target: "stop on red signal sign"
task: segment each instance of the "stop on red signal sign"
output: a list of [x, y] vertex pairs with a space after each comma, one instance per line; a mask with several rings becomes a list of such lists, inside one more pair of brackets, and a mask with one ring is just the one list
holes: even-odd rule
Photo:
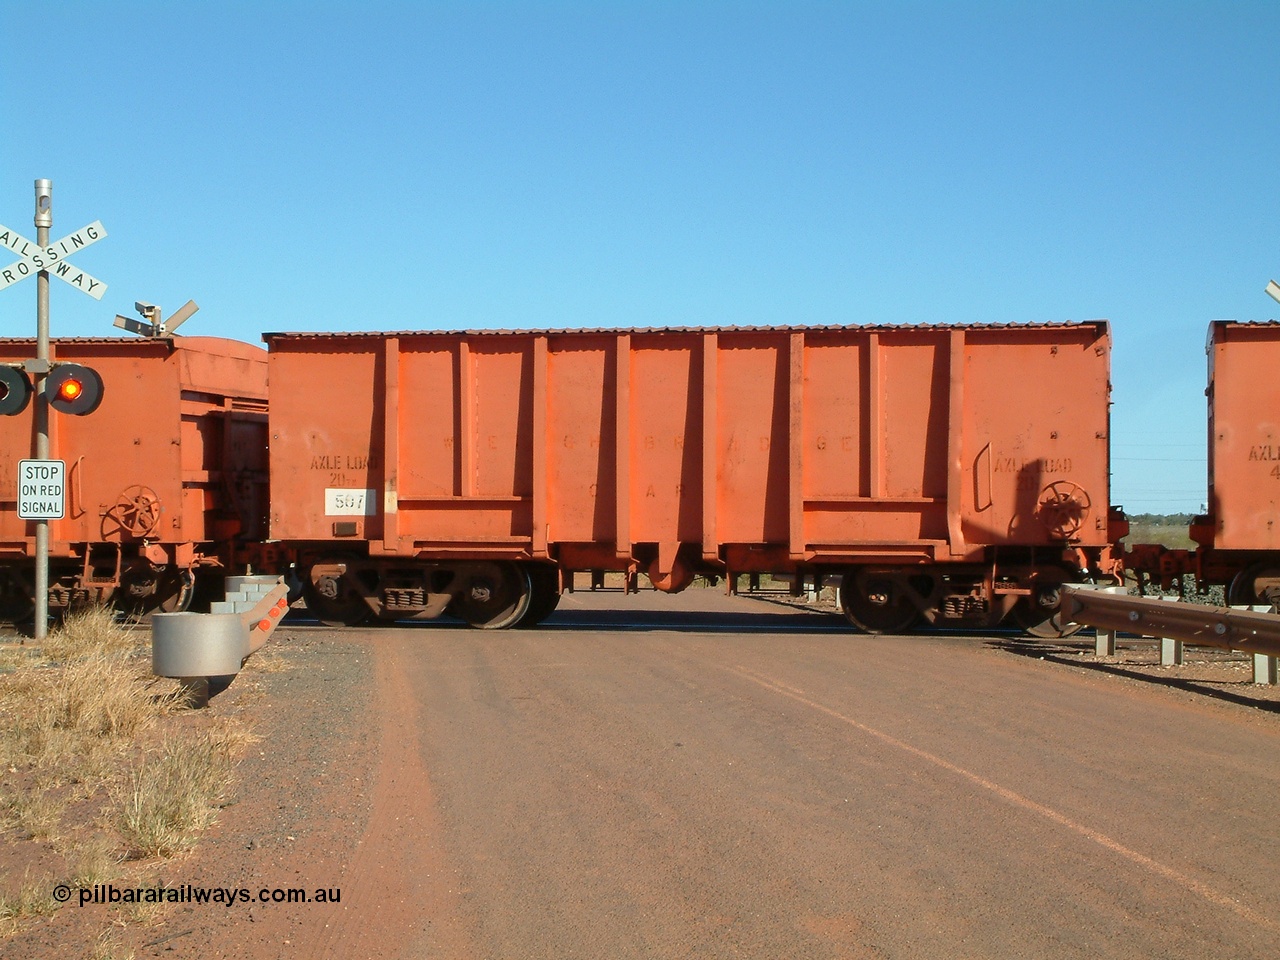
[[24, 520], [47, 520], [62, 519], [65, 511], [65, 460], [39, 460], [19, 460], [18, 480], [17, 517]]

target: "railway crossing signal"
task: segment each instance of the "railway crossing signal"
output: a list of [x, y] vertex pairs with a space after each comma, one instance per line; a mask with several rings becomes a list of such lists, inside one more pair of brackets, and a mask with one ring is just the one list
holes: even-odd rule
[[[96, 410], [103, 396], [103, 382], [96, 370], [76, 363], [54, 363], [44, 382], [43, 394], [53, 410], [70, 415], [86, 415]], [[23, 367], [4, 365], [0, 367], [0, 415], [15, 415], [24, 411], [34, 392], [30, 379]]]
[[[0, 414], [14, 415], [24, 409], [33, 394], [37, 396], [34, 418], [34, 459], [22, 463], [37, 464], [62, 463], [50, 459], [49, 409], [80, 416], [94, 411], [102, 399], [103, 382], [95, 370], [76, 364], [50, 362], [49, 340], [49, 278], [50, 274], [100, 301], [108, 285], [70, 263], [66, 258], [108, 235], [99, 220], [51, 243], [48, 235], [52, 224], [52, 181], [38, 178], [35, 182], [35, 242], [0, 223], [0, 246], [20, 258], [0, 270], [0, 290], [33, 276], [37, 276], [37, 310], [36, 357], [20, 365], [0, 367]], [[49, 530], [48, 519], [61, 517], [60, 509], [55, 515], [33, 502], [31, 511], [20, 511], [18, 517], [35, 521], [34, 637], [40, 641], [47, 635]]]
[[100, 301], [108, 286], [70, 263], [64, 258], [105, 237], [107, 233], [99, 220], [53, 243], [35, 243], [0, 223], [0, 245], [19, 255], [19, 260], [0, 270], [0, 290], [45, 270]]

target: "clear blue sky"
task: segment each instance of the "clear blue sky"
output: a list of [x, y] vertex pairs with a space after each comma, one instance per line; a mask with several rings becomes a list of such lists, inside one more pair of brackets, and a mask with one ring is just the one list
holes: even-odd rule
[[[192, 297], [203, 307], [183, 331], [257, 340], [263, 330], [1112, 320], [1114, 339], [1114, 500], [1131, 512], [1199, 510], [1204, 496], [1204, 341], [1209, 319], [1269, 319], [1280, 311], [1262, 290], [1280, 271], [1275, 3], [500, 3], [21, 3], [4, 0], [0, 38], [0, 222], [32, 237], [33, 179], [54, 180], [54, 237], [101, 219], [110, 235], [73, 261], [110, 285], [102, 303], [54, 281], [53, 335], [111, 335], [111, 318], [145, 299], [172, 311]], [[31, 281], [0, 291], [0, 332], [33, 333], [36, 294]]]

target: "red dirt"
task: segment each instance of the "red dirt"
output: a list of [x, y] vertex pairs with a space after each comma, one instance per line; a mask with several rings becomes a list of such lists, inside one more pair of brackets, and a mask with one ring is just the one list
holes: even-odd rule
[[[177, 723], [204, 723], [212, 715], [244, 718], [262, 741], [250, 746], [217, 823], [200, 839], [195, 854], [167, 862], [125, 865], [112, 883], [118, 889], [156, 886], [246, 890], [254, 900], [263, 888], [341, 891], [339, 903], [175, 903], [140, 913], [127, 905], [78, 904], [78, 893], [51, 918], [22, 921], [16, 934], [0, 942], [0, 958], [68, 957], [67, 948], [87, 952], [104, 933], [119, 956], [180, 958], [394, 957], [415, 940], [433, 944], [432, 955], [467, 956], [465, 933], [453, 924], [414, 930], [424, 902], [438, 904], [452, 917], [450, 877], [430, 839], [440, 834], [429, 821], [434, 806], [416, 745], [414, 708], [393, 651], [372, 665], [369, 648], [284, 628], [272, 643], [286, 658], [288, 671], [263, 673], [250, 668], [204, 712], [175, 717]], [[66, 862], [47, 845], [15, 839], [2, 847], [0, 869], [10, 877], [66, 876]], [[381, 704], [381, 728], [368, 729], [374, 702]]]
[[[115, 956], [173, 960], [221, 958], [248, 960], [480, 956], [478, 935], [469, 916], [467, 878], [444, 854], [436, 793], [422, 758], [421, 692], [409, 683], [406, 660], [414, 642], [389, 633], [374, 643], [345, 639], [343, 633], [285, 626], [272, 643], [288, 669], [266, 673], [253, 665], [206, 711], [170, 717], [172, 724], [204, 724], [217, 717], [240, 718], [262, 739], [249, 747], [218, 823], [203, 835], [194, 854], [174, 861], [124, 866], [115, 887], [153, 886], [245, 889], [255, 898], [264, 887], [340, 891], [339, 903], [178, 903], [141, 914], [119, 906], [67, 904], [52, 918], [23, 921], [15, 935], [0, 940], [0, 958], [36, 960], [88, 954], [98, 937], [107, 932]], [[66, 876], [66, 862], [50, 845], [12, 839], [0, 845], [0, 875], [14, 888], [26, 869], [33, 876]], [[1198, 655], [1196, 664], [1180, 669], [1190, 674], [1184, 696], [1202, 698], [1210, 684], [1224, 685], [1239, 666]], [[1146, 649], [1112, 658], [1100, 668], [1135, 683], [1163, 670], [1147, 663]], [[1084, 640], [1043, 647], [1050, 660], [1088, 668]], [[1258, 701], [1271, 700], [1275, 688], [1265, 688]], [[436, 785], [444, 796], [447, 779]]]

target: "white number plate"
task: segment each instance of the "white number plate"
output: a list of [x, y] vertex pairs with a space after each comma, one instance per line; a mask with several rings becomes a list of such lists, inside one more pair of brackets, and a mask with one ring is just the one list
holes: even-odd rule
[[377, 512], [376, 490], [372, 489], [325, 488], [325, 516], [374, 516]]

